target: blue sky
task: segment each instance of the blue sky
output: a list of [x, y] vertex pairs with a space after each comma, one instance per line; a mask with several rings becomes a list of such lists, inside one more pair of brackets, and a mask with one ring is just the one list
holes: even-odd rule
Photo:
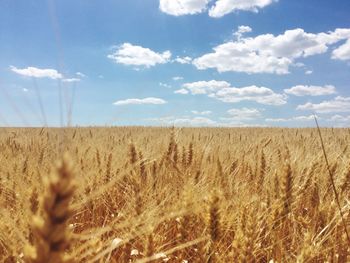
[[282, 126], [297, 127], [314, 126], [313, 114], [317, 115], [322, 126], [350, 127], [350, 1], [346, 0], [244, 0], [108, 0], [104, 1], [68, 0], [5, 0], [0, 2], [0, 126], [123, 125], [232, 126]]

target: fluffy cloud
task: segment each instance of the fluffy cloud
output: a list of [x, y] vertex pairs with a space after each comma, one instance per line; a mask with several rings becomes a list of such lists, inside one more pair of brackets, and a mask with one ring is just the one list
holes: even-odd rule
[[125, 44], [120, 45], [115, 52], [107, 56], [107, 57], [111, 59], [115, 62], [119, 64], [129, 65], [136, 66], [143, 66], [148, 68], [157, 64], [163, 64], [169, 62], [171, 57], [171, 51], [166, 51], [162, 53], [158, 53], [150, 49], [128, 43], [123, 43]]
[[[299, 116], [293, 117], [293, 120], [300, 121], [312, 121], [310, 120], [314, 121], [315, 117], [314, 115], [311, 115], [307, 116]], [[321, 119], [320, 117], [316, 116], [317, 119]]]
[[[209, 16], [214, 17], [221, 17], [229, 13], [234, 12], [240, 10], [245, 11], [258, 12], [258, 10], [267, 6], [278, 0], [217, 0], [214, 4], [209, 10]], [[175, 16], [187, 15], [191, 15], [201, 13], [208, 9], [208, 5], [211, 0], [160, 0], [159, 5], [160, 10], [165, 13]]]
[[175, 90], [174, 93], [177, 94], [184, 94], [182, 95], [187, 94], [190, 92], [188, 90], [184, 89], [177, 89], [179, 90]]
[[169, 117], [164, 117], [147, 119], [145, 120], [156, 122], [165, 125], [185, 126], [212, 126], [217, 124], [217, 122], [208, 118], [204, 117], [192, 117], [194, 118], [188, 117], [181, 117], [167, 116]]
[[215, 4], [209, 11], [209, 16], [214, 17], [221, 17], [229, 13], [240, 10], [247, 11], [258, 12], [259, 9], [267, 6], [277, 1], [273, 0], [218, 0]]
[[291, 59], [283, 57], [277, 57], [262, 53], [258, 50], [254, 50], [254, 48], [250, 47], [244, 42], [228, 42], [214, 48], [214, 52], [206, 54], [198, 58], [194, 59], [193, 63], [195, 67], [201, 70], [213, 68], [220, 72], [227, 72], [231, 71], [234, 72], [257, 73], [268, 73], [285, 74], [289, 73], [289, 67], [292, 63]]
[[341, 122], [350, 122], [350, 116], [335, 115], [333, 116], [329, 119], [328, 120], [328, 121]]
[[252, 28], [248, 26], [246, 26], [242, 25], [238, 27], [238, 30], [234, 33], [234, 37], [235, 35], [239, 41], [243, 35], [243, 34], [248, 33], [252, 31]]
[[[333, 32], [313, 34], [305, 32], [303, 29], [297, 28], [298, 29], [288, 30], [282, 34], [275, 36], [271, 34], [265, 34], [254, 37], [240, 38], [236, 41], [230, 41], [213, 48], [213, 52], [204, 55], [193, 60], [193, 64], [199, 69], [204, 69], [213, 68], [221, 72], [226, 72], [231, 71], [235, 72], [260, 73], [288, 74], [290, 66], [296, 65], [295, 60], [299, 58], [320, 54], [327, 52], [329, 46], [342, 40], [350, 38], [350, 29], [337, 29]], [[333, 58], [339, 59], [340, 57], [346, 60], [348, 48], [344, 45], [333, 51]]]
[[201, 117], [199, 116], [195, 117], [185, 116], [181, 117], [169, 116], [165, 116], [167, 117], [149, 118], [148, 118], [144, 120], [149, 121], [168, 126], [195, 126], [204, 127], [208, 126], [223, 127], [263, 127], [267, 125], [263, 124], [259, 124], [245, 123], [237, 119], [229, 118], [220, 118], [221, 121], [216, 121], [206, 117]]
[[231, 88], [225, 88], [210, 96], [220, 100], [224, 102], [231, 103], [235, 103], [243, 101], [254, 101], [261, 104], [268, 105], [276, 105], [274, 106], [282, 105], [287, 103], [285, 95], [276, 93], [272, 90], [268, 88], [264, 87], [259, 87], [252, 85], [254, 86], [250, 86], [241, 88], [229, 87]]
[[179, 63], [182, 64], [190, 64], [192, 62], [192, 58], [188, 56], [184, 57], [177, 57], [174, 61]]
[[199, 69], [216, 68], [220, 72], [234, 71], [235, 72], [258, 73], [268, 73], [287, 74], [289, 65], [291, 64], [291, 60], [283, 58], [279, 59], [279, 58], [270, 57], [263, 55], [259, 55], [246, 49], [242, 45], [231, 44], [225, 44], [218, 47], [214, 49], [215, 53], [205, 55], [199, 58], [194, 61], [194, 65]]
[[[265, 121], [270, 122], [282, 122], [299, 121], [314, 121], [314, 115], [309, 115], [307, 116], [297, 116], [290, 118], [269, 118], [265, 119]], [[319, 120], [321, 118], [317, 116], [316, 116]]]
[[240, 121], [247, 120], [252, 120], [261, 117], [261, 113], [258, 109], [252, 108], [247, 108], [245, 107], [240, 109], [234, 108], [227, 111], [227, 113], [231, 116], [228, 118], [223, 118], [221, 119], [230, 120], [242, 120]]
[[343, 112], [350, 112], [350, 97], [345, 97], [337, 96], [334, 100], [324, 101], [320, 103], [316, 104], [314, 104], [310, 102], [306, 103], [307, 104], [297, 106], [297, 110], [309, 110], [314, 111], [318, 113], [322, 113]]
[[77, 82], [82, 81], [78, 78], [65, 78], [67, 79], [62, 79], [63, 82], [74, 83], [72, 82]]
[[170, 15], [178, 16], [185, 15], [191, 15], [203, 12], [207, 9], [207, 5], [209, 1], [210, 0], [160, 0], [159, 5], [159, 7], [161, 11]]
[[192, 95], [203, 94], [213, 94], [218, 91], [224, 88], [228, 88], [230, 87], [230, 83], [223, 81], [209, 80], [211, 81], [200, 81], [196, 82], [188, 83], [183, 84], [183, 88], [184, 88], [190, 91]]
[[194, 126], [206, 126], [215, 125], [216, 123], [216, 121], [214, 121], [208, 118], [204, 117], [196, 117], [192, 118], [181, 118], [173, 120], [172, 124], [173, 123], [175, 125]]
[[301, 68], [305, 67], [305, 64], [300, 62], [296, 62], [298, 63], [294, 63], [293, 66], [296, 67]]
[[159, 86], [167, 88], [171, 88], [171, 85], [164, 83], [161, 82], [160, 81]]
[[280, 118], [269, 118], [265, 119], [265, 121], [270, 122], [285, 122], [289, 120], [290, 119]]
[[80, 72], [76, 72], [76, 75], [82, 78], [86, 77], [86, 75]]
[[119, 106], [126, 105], [130, 105], [135, 104], [133, 105], [150, 104], [165, 104], [168, 102], [164, 100], [159, 98], [150, 97], [148, 98], [139, 99], [135, 98], [129, 99], [117, 101], [113, 104]]
[[34, 67], [29, 67], [21, 69], [17, 68], [13, 66], [10, 66], [11, 71], [12, 71], [20, 75], [29, 77], [40, 78], [60, 79], [63, 78], [63, 75], [56, 70], [54, 69], [42, 69]]
[[[286, 104], [286, 95], [276, 93], [272, 90], [268, 88], [264, 87], [251, 86], [239, 88], [231, 87], [230, 83], [223, 81], [209, 80], [211, 81], [201, 81], [183, 84], [183, 89], [180, 90], [182, 94], [192, 93], [192, 95], [205, 94], [212, 98], [215, 98], [221, 101], [229, 103], [235, 103], [243, 101], [254, 101], [261, 104], [270, 105], [281, 105]], [[189, 92], [186, 93], [185, 90]], [[177, 93], [179, 93], [180, 89]]]
[[211, 111], [200, 111], [192, 110], [191, 112], [196, 115], [209, 115], [213, 112]]
[[183, 77], [179, 76], [176, 76], [172, 78], [175, 82], [176, 81], [183, 80]]
[[235, 33], [244, 34], [242, 33], [247, 33], [252, 31], [252, 28], [248, 26], [241, 25], [240, 27], [239, 25], [237, 32]]
[[336, 49], [332, 52], [332, 57], [333, 59], [346, 60], [350, 60], [350, 39], [348, 39], [345, 44], [342, 45]]
[[336, 93], [336, 89], [335, 87], [331, 85], [321, 86], [310, 86], [298, 85], [289, 89], [285, 89], [284, 92], [291, 95], [300, 96], [318, 96], [335, 94]]

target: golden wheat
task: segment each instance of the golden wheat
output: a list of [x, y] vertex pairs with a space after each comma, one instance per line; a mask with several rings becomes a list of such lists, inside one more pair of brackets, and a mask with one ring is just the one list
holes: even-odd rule
[[[342, 218], [346, 228], [350, 231], [349, 199], [350, 195], [350, 147], [350, 129], [322, 129], [323, 140], [330, 167], [325, 162], [316, 129], [242, 128], [237, 129], [223, 128], [157, 128], [121, 127], [116, 128], [19, 129], [5, 128], [0, 131], [0, 212], [2, 219], [0, 223], [0, 262], [224, 262], [348, 262], [350, 252]], [[331, 187], [333, 183], [339, 194], [340, 213]], [[64, 151], [68, 151], [70, 158], [65, 157], [58, 167], [52, 165], [62, 157]]]

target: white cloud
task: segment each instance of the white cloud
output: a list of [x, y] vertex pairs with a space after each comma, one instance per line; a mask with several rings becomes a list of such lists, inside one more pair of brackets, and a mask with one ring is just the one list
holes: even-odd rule
[[166, 116], [168, 117], [150, 118], [145, 120], [155, 122], [165, 125], [185, 126], [213, 126], [217, 124], [217, 122], [208, 118], [204, 117], [190, 117], [186, 116], [184, 117]]
[[298, 63], [294, 63], [293, 66], [296, 67], [300, 68], [305, 67], [305, 64], [300, 62], [296, 62]]
[[160, 0], [159, 5], [159, 7], [161, 11], [170, 15], [178, 16], [185, 15], [191, 15], [203, 12], [207, 9], [207, 5], [209, 1], [210, 0]]
[[56, 70], [54, 69], [42, 69], [34, 67], [29, 67], [21, 69], [17, 68], [13, 66], [10, 66], [11, 71], [12, 71], [20, 75], [29, 77], [40, 78], [60, 79], [63, 78], [63, 75]]
[[181, 118], [173, 120], [172, 123], [175, 125], [193, 126], [208, 126], [215, 125], [216, 123], [216, 121], [214, 121], [208, 118], [204, 117], [195, 117], [193, 118]]
[[143, 66], [148, 68], [157, 64], [163, 64], [169, 62], [171, 57], [171, 51], [166, 51], [162, 53], [158, 53], [150, 49], [128, 43], [123, 43], [125, 44], [120, 45], [115, 52], [107, 56], [107, 57], [111, 59], [115, 62], [119, 64], [129, 65], [136, 66]]
[[168, 84], [160, 82], [159, 84], [161, 87], [170, 88], [172, 87]]
[[345, 97], [337, 96], [334, 100], [324, 101], [320, 103], [314, 104], [310, 102], [306, 103], [307, 104], [297, 106], [297, 110], [309, 110], [314, 111], [318, 113], [322, 113], [343, 112], [350, 112], [350, 97]]
[[211, 111], [199, 111], [193, 110], [190, 112], [196, 115], [209, 115], [213, 112]]
[[69, 83], [82, 81], [78, 78], [68, 78], [66, 79], [62, 79], [63, 82], [68, 82]]
[[221, 17], [229, 13], [240, 10], [247, 11], [258, 12], [258, 10], [267, 6], [276, 1], [274, 0], [218, 0], [215, 4], [209, 11], [209, 16], [214, 17]]
[[27, 92], [30, 91], [26, 88], [23, 88], [22, 90], [23, 92]]
[[235, 35], [239, 41], [240, 40], [244, 33], [248, 33], [252, 31], [252, 28], [248, 26], [240, 25], [242, 26], [239, 26], [237, 31], [234, 33], [234, 37]]
[[165, 116], [167, 117], [148, 118], [144, 120], [149, 121], [157, 123], [162, 125], [173, 126], [171, 125], [178, 126], [191, 126], [191, 127], [195, 126], [204, 127], [202, 126], [227, 127], [264, 127], [267, 125], [265, 124], [245, 123], [239, 120], [237, 120], [230, 118], [219, 118], [222, 120], [219, 122], [206, 117], [198, 117], [200, 116], [195, 117], [185, 116], [181, 117], [169, 116]]
[[252, 120], [261, 117], [261, 112], [257, 109], [253, 108], [249, 108], [243, 107], [245, 108], [237, 109], [239, 108], [234, 108], [227, 111], [227, 113], [231, 116], [228, 118], [221, 118], [227, 120], [229, 119], [232, 120], [241, 120], [239, 121], [247, 120]]
[[214, 52], [206, 54], [193, 60], [193, 64], [199, 69], [202, 70], [210, 68], [214, 68], [220, 72], [227, 72], [231, 71], [234, 72], [257, 73], [268, 73], [285, 74], [289, 73], [289, 67], [292, 63], [292, 59], [281, 57], [281, 58], [262, 53], [248, 46], [243, 42], [228, 42], [214, 48]]
[[179, 90], [175, 90], [174, 93], [177, 94], [187, 94], [190, 92], [188, 90], [184, 89], [177, 89]]
[[[217, 0], [214, 4], [209, 11], [209, 16], [214, 17], [221, 17], [229, 13], [234, 12], [240, 10], [245, 11], [258, 12], [258, 10], [278, 1], [279, 0]], [[201, 13], [208, 9], [208, 3], [214, 0], [160, 0], [159, 7], [161, 11], [170, 15], [176, 16], [187, 15], [191, 15]]]
[[[309, 115], [307, 116], [297, 116], [290, 118], [269, 118], [265, 119], [265, 121], [270, 122], [283, 122], [300, 121], [314, 121], [314, 115]], [[320, 117], [316, 116], [317, 119], [321, 119]]]
[[176, 81], [183, 80], [183, 77], [179, 76], [176, 76], [172, 78], [175, 82]]
[[289, 121], [289, 119], [281, 118], [269, 118], [265, 119], [265, 121], [270, 122], [285, 122]]
[[223, 81], [209, 80], [211, 81], [200, 81], [189, 83], [187, 83], [183, 84], [183, 88], [184, 88], [190, 91], [192, 95], [203, 94], [211, 94], [216, 92], [221, 89], [230, 87], [230, 83]]
[[234, 122], [230, 122], [226, 123], [222, 123], [221, 122], [220, 127], [269, 127], [265, 124], [257, 123], [258, 124], [250, 123]]
[[175, 117], [173, 116], [167, 116], [163, 117], [156, 117], [143, 119], [146, 121], [154, 122], [158, 123], [167, 124], [171, 121], [175, 119]]
[[130, 105], [135, 104], [133, 105], [150, 104], [165, 104], [168, 102], [164, 100], [159, 98], [150, 97], [148, 98], [139, 99], [135, 98], [129, 99], [117, 101], [113, 104], [119, 106], [126, 105]]
[[76, 72], [76, 75], [82, 78], [85, 77], [86, 77], [86, 75], [80, 72]]
[[350, 38], [346, 41], [347, 42], [336, 49], [332, 52], [332, 57], [333, 59], [346, 60], [350, 60]]
[[183, 84], [183, 89], [181, 90], [186, 90], [192, 94], [192, 95], [205, 94], [212, 98], [215, 98], [221, 101], [229, 103], [235, 103], [243, 101], [254, 101], [261, 104], [270, 105], [281, 105], [286, 104], [287, 95], [276, 93], [271, 89], [264, 87], [250, 86], [241, 88], [231, 87], [230, 83], [223, 81], [209, 80], [211, 81], [201, 81]]
[[190, 64], [192, 62], [192, 58], [188, 56], [184, 57], [177, 57], [175, 60], [175, 62], [177, 62], [181, 64]]
[[331, 85], [319, 86], [312, 86], [298, 85], [288, 89], [284, 89], [284, 92], [291, 95], [300, 96], [318, 96], [335, 94], [337, 93], [335, 87]]
[[[293, 117], [293, 120], [298, 121], [314, 121], [314, 115], [310, 115], [308, 116], [299, 116]], [[320, 117], [316, 116], [317, 119], [321, 119]]]
[[287, 103], [285, 95], [276, 93], [272, 90], [266, 87], [248, 86], [249, 87], [238, 88], [232, 87], [223, 89], [210, 96], [220, 100], [224, 102], [231, 103], [235, 103], [243, 101], [254, 101], [261, 104], [268, 105], [276, 105], [274, 106], [282, 105]]
[[313, 71], [312, 70], [308, 70], [304, 73], [307, 75], [309, 75], [313, 73]]
[[248, 26], [246, 26], [242, 25], [238, 27], [238, 31], [235, 33], [241, 33], [239, 34], [247, 33], [252, 31], [252, 28]]
[[349, 116], [336, 115], [332, 116], [329, 120], [328, 118], [328, 121], [341, 122], [350, 122], [350, 114]]
[[[289, 74], [289, 67], [296, 65], [295, 60], [299, 58], [311, 56], [327, 52], [329, 46], [342, 40], [350, 38], [350, 29], [337, 29], [331, 32], [314, 34], [305, 32], [303, 29], [297, 28], [298, 29], [288, 30], [282, 34], [275, 36], [271, 34], [265, 34], [252, 37], [241, 38], [236, 41], [230, 41], [213, 48], [213, 52], [204, 55], [193, 60], [193, 64], [199, 69], [204, 69], [213, 68], [221, 72], [226, 72], [231, 71], [235, 72]], [[342, 48], [346, 51], [340, 52], [343, 56], [337, 56], [333, 54], [333, 58], [342, 58], [346, 59], [347, 55], [347, 48]]]

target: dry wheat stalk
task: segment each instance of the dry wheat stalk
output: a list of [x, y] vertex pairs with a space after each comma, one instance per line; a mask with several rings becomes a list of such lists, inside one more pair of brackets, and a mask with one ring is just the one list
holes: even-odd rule
[[45, 182], [45, 187], [46, 191], [41, 201], [41, 215], [37, 215], [33, 217], [32, 231], [33, 231], [35, 247], [26, 247], [26, 262], [39, 263], [62, 263], [73, 262], [73, 259], [67, 257], [66, 251], [70, 244], [71, 240], [71, 236], [68, 230], [68, 219], [72, 216], [72, 211], [69, 206], [72, 197], [75, 190], [75, 186], [73, 178], [73, 172], [69, 157], [66, 154], [63, 159], [58, 165], [55, 171]]
[[208, 263], [212, 263], [216, 262], [216, 255], [218, 247], [218, 243], [220, 236], [220, 223], [219, 202], [219, 198], [217, 194], [213, 193], [211, 200], [209, 214], [209, 224], [210, 238], [210, 242], [207, 261]]

